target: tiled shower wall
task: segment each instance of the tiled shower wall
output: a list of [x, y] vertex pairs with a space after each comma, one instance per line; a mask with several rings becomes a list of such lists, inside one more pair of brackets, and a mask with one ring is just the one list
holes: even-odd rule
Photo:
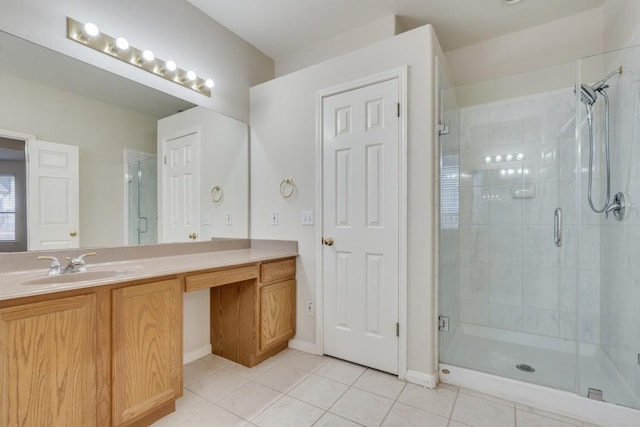
[[[459, 275], [459, 313], [461, 322], [553, 337], [575, 340], [579, 323], [581, 340], [593, 343], [599, 342], [600, 308], [599, 233], [597, 221], [584, 214], [579, 216], [576, 208], [579, 199], [577, 189], [581, 184], [576, 175], [577, 153], [575, 141], [575, 96], [572, 89], [567, 89], [466, 107], [460, 110], [459, 147], [460, 173], [459, 240], [460, 252]], [[556, 207], [562, 208], [564, 219], [564, 241], [561, 249], [555, 246], [553, 238], [553, 214]], [[580, 287], [580, 298], [576, 299], [576, 286]], [[578, 251], [578, 232], [582, 248]], [[531, 198], [519, 198], [528, 193]], [[579, 318], [576, 305], [580, 304]]]

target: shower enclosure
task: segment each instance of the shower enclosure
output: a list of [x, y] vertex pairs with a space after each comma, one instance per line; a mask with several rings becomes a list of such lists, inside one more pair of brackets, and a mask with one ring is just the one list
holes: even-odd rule
[[[640, 210], [640, 72], [640, 48], [631, 48], [582, 59], [573, 63], [442, 91], [441, 96], [441, 120], [448, 125], [448, 133], [440, 136], [440, 206], [438, 282], [439, 320], [439, 358], [441, 367], [458, 367], [562, 390], [640, 410]], [[624, 193], [626, 203], [614, 198], [615, 194]]]
[[126, 150], [125, 155], [126, 170], [125, 174], [126, 196], [126, 244], [132, 245], [157, 244], [157, 159], [155, 155]]

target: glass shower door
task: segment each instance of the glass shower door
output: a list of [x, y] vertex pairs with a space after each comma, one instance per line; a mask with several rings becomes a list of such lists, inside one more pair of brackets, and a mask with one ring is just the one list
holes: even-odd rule
[[154, 157], [148, 157], [143, 159], [130, 161], [127, 166], [128, 196], [128, 242], [132, 245], [140, 245], [157, 243], [157, 159]]
[[[451, 89], [442, 94], [443, 116], [452, 116], [451, 133], [440, 139], [441, 182], [439, 288], [440, 313], [450, 328], [439, 331], [440, 362], [563, 389], [574, 391], [576, 382], [575, 279], [575, 185], [575, 129], [573, 84], [576, 68], [570, 64], [562, 66]], [[454, 211], [453, 206], [458, 210], [457, 222], [447, 221], [449, 211]], [[450, 173], [457, 161], [459, 173]], [[452, 176], [459, 176], [456, 189]], [[457, 204], [448, 201], [457, 197]]]

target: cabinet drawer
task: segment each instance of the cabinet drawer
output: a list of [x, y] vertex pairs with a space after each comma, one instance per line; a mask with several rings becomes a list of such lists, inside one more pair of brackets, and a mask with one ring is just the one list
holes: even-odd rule
[[290, 258], [288, 259], [272, 262], [262, 263], [260, 267], [260, 279], [261, 283], [268, 283], [284, 279], [293, 278], [295, 275], [295, 258]]
[[247, 266], [193, 275], [186, 277], [185, 291], [187, 292], [240, 282], [246, 280], [258, 278], [257, 269], [257, 265], [250, 265]]

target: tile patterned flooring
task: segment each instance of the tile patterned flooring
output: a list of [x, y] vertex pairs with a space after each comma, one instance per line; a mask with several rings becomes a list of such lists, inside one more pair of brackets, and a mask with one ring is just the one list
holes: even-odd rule
[[288, 349], [253, 368], [247, 368], [214, 355], [209, 355], [184, 366], [184, 396], [177, 401], [175, 412], [158, 421], [154, 426], [263, 427], [321, 427], [382, 426], [459, 427], [472, 426], [564, 427], [593, 425], [472, 391], [444, 384], [432, 390], [402, 381], [391, 375], [326, 356], [319, 356]]

